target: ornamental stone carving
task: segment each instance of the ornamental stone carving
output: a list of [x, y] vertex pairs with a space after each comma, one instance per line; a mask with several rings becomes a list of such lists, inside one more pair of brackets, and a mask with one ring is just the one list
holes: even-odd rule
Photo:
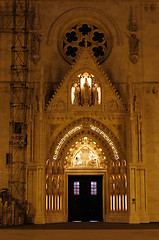
[[107, 101], [107, 103], [105, 107], [106, 110], [114, 112], [119, 110], [119, 108], [118, 104], [115, 99], [109, 99], [111, 100]]
[[40, 48], [41, 36], [39, 32], [40, 27], [39, 24], [38, 9], [38, 5], [36, 4], [35, 8], [35, 12], [33, 20], [33, 30], [31, 34], [31, 55], [33, 63], [36, 64], [39, 62], [40, 58]]
[[110, 161], [109, 167], [110, 179], [109, 183], [110, 193], [113, 194], [126, 194], [127, 192], [127, 168], [126, 159], [125, 161], [124, 159], [119, 161], [113, 162], [115, 161]]
[[80, 49], [86, 47], [90, 49], [95, 57], [99, 63], [101, 63], [107, 59], [111, 51], [112, 47], [112, 37], [110, 32], [107, 28], [103, 29], [99, 26], [90, 23], [84, 22], [80, 24], [76, 24], [72, 26], [63, 32], [63, 35], [59, 42], [63, 42], [61, 43], [59, 48], [62, 55], [66, 61], [70, 63], [75, 62], [75, 59]]
[[61, 100], [57, 100], [59, 101], [56, 101], [53, 107], [56, 111], [65, 111], [66, 109], [65, 103]]
[[75, 106], [82, 106], [86, 107], [93, 106], [97, 105], [101, 103], [101, 88], [99, 82], [96, 80], [95, 80], [93, 75], [86, 72], [84, 73], [79, 75], [77, 80], [73, 83], [71, 90], [71, 95], [72, 105]]
[[152, 13], [159, 8], [159, 3], [158, 2], [150, 1], [145, 3], [144, 4], [144, 10], [147, 11], [151, 11]]
[[139, 40], [136, 35], [136, 33], [135, 35], [134, 33], [130, 35], [129, 38], [129, 43], [130, 55], [130, 59], [133, 64], [137, 63], [138, 57], [138, 52]]
[[152, 85], [154, 86], [147, 87], [145, 88], [146, 94], [150, 94], [157, 95], [159, 91], [159, 89], [158, 85]]
[[130, 61], [134, 64], [137, 63], [138, 59], [138, 52], [139, 44], [139, 40], [137, 36], [137, 28], [136, 17], [136, 13], [134, 7], [131, 7], [130, 10], [129, 32], [128, 39], [129, 37], [129, 53], [130, 51], [129, 57]]

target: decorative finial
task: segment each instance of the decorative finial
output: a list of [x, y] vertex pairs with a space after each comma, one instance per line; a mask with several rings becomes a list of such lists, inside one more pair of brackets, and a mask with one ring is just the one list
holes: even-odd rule
[[129, 31], [132, 32], [136, 32], [137, 30], [136, 15], [135, 7], [133, 6], [131, 6], [130, 11], [130, 20]]

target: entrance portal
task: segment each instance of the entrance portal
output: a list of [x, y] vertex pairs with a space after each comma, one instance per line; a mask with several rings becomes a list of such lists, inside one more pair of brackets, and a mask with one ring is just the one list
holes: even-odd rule
[[102, 198], [102, 177], [101, 175], [95, 176], [84, 176], [79, 175], [77, 176], [68, 176], [68, 220], [71, 221], [102, 221], [103, 219]]

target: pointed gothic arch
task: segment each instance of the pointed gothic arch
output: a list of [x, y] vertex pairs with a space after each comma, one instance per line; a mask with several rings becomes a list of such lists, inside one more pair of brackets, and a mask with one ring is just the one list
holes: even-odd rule
[[[47, 106], [46, 113], [50, 122], [58, 126], [50, 137], [48, 148], [48, 155], [46, 163], [46, 209], [48, 218], [55, 219], [51, 214], [57, 214], [62, 220], [64, 216], [66, 221], [68, 221], [68, 181], [69, 175], [87, 175], [91, 173], [91, 175], [101, 175], [103, 179], [103, 203], [107, 207], [103, 207], [103, 217], [104, 221], [110, 217], [110, 222], [115, 217], [114, 213], [123, 218], [125, 217], [128, 209], [127, 204], [128, 200], [127, 195], [127, 161], [122, 159], [127, 159], [126, 152], [126, 140], [125, 136], [126, 120], [126, 110], [119, 95], [102, 69], [98, 64], [94, 56], [90, 53], [89, 49], [84, 48], [77, 57], [76, 62], [72, 67], [55, 93]], [[71, 91], [77, 82], [81, 84], [80, 79], [76, 82], [79, 75], [83, 76], [85, 72], [90, 76], [94, 76], [95, 80], [93, 84], [89, 82], [90, 78], [85, 81], [89, 86], [97, 83], [101, 90], [101, 104], [95, 104], [89, 101], [85, 104], [80, 100], [78, 105], [71, 102]], [[55, 107], [57, 102], [63, 102], [67, 108], [63, 111], [60, 111]], [[83, 138], [89, 138], [89, 143], [84, 142]], [[126, 163], [123, 167], [122, 161]], [[93, 158], [90, 162], [88, 158]], [[84, 100], [88, 100], [87, 96]], [[83, 143], [85, 147], [81, 147]], [[96, 146], [94, 146], [93, 141]]]
[[[102, 171], [102, 170], [107, 172], [107, 202], [109, 202], [109, 211], [111, 212], [115, 211], [118, 212], [123, 211], [127, 211], [127, 164], [120, 142], [110, 129], [100, 122], [87, 117], [76, 120], [63, 129], [55, 138], [56, 139], [52, 144], [46, 164], [46, 198], [47, 205], [46, 207], [49, 212], [53, 208], [50, 202], [50, 198], [58, 197], [58, 199], [62, 199], [63, 198], [65, 182], [66, 180], [64, 176], [66, 171], [71, 170], [73, 172], [77, 170], [80, 171], [85, 171], [86, 169], [90, 171]], [[58, 209], [59, 211], [59, 208], [63, 209], [63, 200], [58, 200]], [[82, 159], [83, 155], [86, 158], [90, 157], [90, 159]], [[90, 154], [94, 155], [92, 160]], [[77, 158], [77, 153], [79, 155]], [[79, 157], [80, 159], [76, 159]]]

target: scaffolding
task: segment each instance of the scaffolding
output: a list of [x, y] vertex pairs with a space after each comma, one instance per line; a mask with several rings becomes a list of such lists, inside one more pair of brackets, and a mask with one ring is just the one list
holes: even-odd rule
[[10, 219], [8, 225], [15, 224], [20, 224], [25, 222], [26, 212], [26, 157], [27, 135], [27, 111], [28, 107], [27, 104], [28, 82], [28, 60], [29, 48], [28, 44], [29, 34], [29, 19], [30, 15], [29, 8], [29, 0], [13, 0], [11, 10], [1, 11], [1, 20], [0, 31], [4, 33], [12, 33], [11, 60], [11, 69], [10, 92], [10, 131], [9, 150], [9, 154], [7, 154], [7, 160], [9, 168], [9, 182], [8, 205], [8, 209], [10, 209]]
[[24, 221], [25, 219], [25, 206], [26, 172], [26, 160], [25, 158], [27, 142], [27, 92], [28, 88], [27, 84], [28, 80], [28, 35], [29, 31], [28, 24], [28, 10], [29, 6], [28, 0], [23, 1], [15, 0], [13, 2], [13, 23], [12, 36], [11, 59], [11, 67], [10, 102], [10, 140], [9, 144], [10, 150], [10, 178], [9, 183], [11, 194], [11, 200], [16, 199], [19, 203], [21, 205], [19, 215], [19, 222]]

